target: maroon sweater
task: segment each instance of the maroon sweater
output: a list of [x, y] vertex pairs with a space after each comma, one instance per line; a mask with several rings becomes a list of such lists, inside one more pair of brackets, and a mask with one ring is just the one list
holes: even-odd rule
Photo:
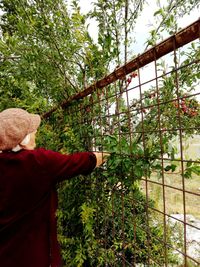
[[56, 234], [56, 230], [55, 213], [56, 205], [55, 185], [60, 181], [71, 178], [80, 174], [89, 174], [96, 167], [96, 158], [94, 154], [90, 152], [82, 152], [69, 155], [63, 155], [59, 153], [40, 148], [33, 150], [23, 150], [17, 153], [11, 152], [0, 153], [0, 267], [56, 267], [60, 266], [60, 255], [58, 249]]

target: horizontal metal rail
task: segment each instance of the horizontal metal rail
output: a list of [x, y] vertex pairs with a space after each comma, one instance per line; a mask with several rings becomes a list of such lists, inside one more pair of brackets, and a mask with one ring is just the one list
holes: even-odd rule
[[176, 49], [181, 47], [196, 39], [200, 37], [200, 19], [199, 19], [193, 23], [185, 28], [181, 30], [177, 33], [171, 36], [165, 40], [153, 47], [121, 67], [117, 69], [113, 72], [107, 76], [103, 78], [77, 94], [73, 95], [68, 99], [64, 101], [58, 106], [51, 109], [46, 113], [42, 114], [42, 118], [47, 118], [60, 107], [64, 108], [68, 106], [75, 100], [79, 100], [89, 95], [96, 90], [103, 88], [116, 81], [123, 78], [128, 74], [152, 62], [156, 59], [158, 59], [163, 56], [171, 52], [176, 48]]

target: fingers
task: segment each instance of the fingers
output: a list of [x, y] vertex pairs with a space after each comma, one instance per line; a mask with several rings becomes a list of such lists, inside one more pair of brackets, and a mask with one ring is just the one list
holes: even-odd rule
[[94, 152], [95, 155], [97, 160], [96, 167], [98, 167], [104, 163], [110, 155], [109, 153], [105, 152]]

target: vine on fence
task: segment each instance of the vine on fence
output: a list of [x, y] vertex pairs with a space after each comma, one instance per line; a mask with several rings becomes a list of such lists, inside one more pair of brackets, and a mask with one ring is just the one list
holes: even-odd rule
[[[104, 89], [93, 94], [66, 110], [59, 110], [43, 123], [38, 136], [38, 145], [64, 153], [95, 149], [111, 151], [110, 161], [90, 177], [79, 177], [70, 181], [63, 182], [58, 189], [59, 193], [58, 228], [63, 257], [66, 266], [122, 266], [122, 262], [148, 264], [162, 266], [166, 261], [166, 255], [170, 264], [177, 264], [177, 259], [173, 254], [173, 245], [178, 241], [178, 249], [182, 246], [181, 234], [173, 236], [174, 230], [169, 226], [165, 227], [159, 218], [155, 218], [153, 211], [155, 203], [141, 192], [140, 179], [149, 178], [156, 171], [159, 177], [165, 172], [174, 172], [178, 167], [178, 151], [173, 141], [178, 137], [180, 130], [184, 138], [191, 137], [199, 131], [200, 121], [199, 102], [195, 94], [200, 73], [199, 68], [199, 45], [193, 43], [186, 51], [176, 52], [185, 59], [181, 64], [175, 59], [176, 67], [172, 66], [171, 72], [167, 73], [165, 62], [157, 63], [157, 68], [162, 71], [158, 86], [151, 86], [137, 98], [127, 103], [124, 96], [127, 90], [131, 88], [133, 79], [138, 82], [140, 73], [134, 72], [129, 76]], [[80, 91], [109, 72], [112, 66], [120, 65], [128, 60], [131, 51], [130, 40], [133, 35], [134, 26], [145, 1], [106, 1], [98, 0], [93, 11], [86, 15], [81, 14], [77, 1], [72, 1], [71, 12], [62, 0], [48, 1], [12, 1], [2, 0], [0, 6], [5, 12], [1, 19], [0, 62], [0, 109], [17, 106], [36, 112], [42, 113], [63, 100]], [[199, 5], [199, 0], [183, 1], [168, 0], [165, 7], [160, 5], [154, 16], [158, 19], [158, 23], [150, 32], [150, 38], [146, 41], [147, 46], [153, 45], [157, 40], [161, 40], [165, 31], [173, 33], [178, 29], [177, 18]], [[87, 17], [95, 18], [99, 26], [98, 45], [93, 41], [87, 30]], [[189, 161], [184, 165], [184, 178], [192, 178], [193, 173], [200, 175], [199, 164]], [[170, 159], [163, 169], [160, 158], [161, 153]], [[195, 59], [197, 63], [190, 64]]]
[[[60, 224], [60, 240], [63, 247], [64, 259], [69, 266], [90, 266], [121, 265], [123, 256], [129, 263], [134, 262], [148, 264], [149, 256], [161, 265], [165, 262], [165, 248], [160, 246], [160, 240], [166, 239], [168, 260], [171, 264], [177, 264], [178, 260], [173, 253], [173, 245], [176, 241], [181, 249], [182, 232], [176, 238], [173, 234], [176, 230], [168, 226], [164, 231], [161, 221], [154, 218], [154, 213], [149, 210], [154, 207], [154, 203], [151, 199], [147, 199], [140, 189], [140, 180], [144, 177], [151, 177], [152, 172], [157, 172], [160, 177], [163, 171], [168, 172], [174, 172], [178, 167], [178, 154], [176, 146], [173, 142], [179, 134], [180, 126], [185, 138], [192, 136], [198, 132], [200, 119], [199, 102], [191, 92], [199, 76], [198, 65], [194, 65], [187, 80], [182, 71], [179, 77], [181, 86], [178, 92], [175, 83], [175, 72], [163, 77], [158, 91], [156, 87], [152, 87], [143, 94], [142, 103], [134, 98], [128, 107], [122, 97], [117, 98], [116, 110], [112, 120], [107, 114], [116, 99], [112, 95], [117, 86], [109, 87], [109, 92], [103, 91], [99, 96], [98, 92], [89, 98], [73, 105], [65, 119], [65, 129], [59, 129], [61, 142], [69, 151], [89, 149], [109, 151], [111, 155], [107, 163], [90, 177], [84, 177], [64, 183], [60, 192], [60, 209], [58, 213]], [[187, 162], [184, 171], [185, 178], [191, 178], [193, 173], [199, 174], [199, 164]], [[161, 153], [166, 155], [170, 160], [163, 170], [160, 158]], [[190, 79], [191, 87], [186, 86]], [[128, 114], [132, 113], [131, 122]], [[158, 119], [158, 102], [160, 115]], [[121, 209], [125, 206], [124, 215]], [[106, 96], [111, 100], [108, 104]], [[143, 114], [143, 121], [141, 121], [141, 114]], [[187, 60], [181, 64], [186, 65]], [[118, 88], [119, 96], [121, 90]], [[123, 215], [125, 219], [122, 224]]]

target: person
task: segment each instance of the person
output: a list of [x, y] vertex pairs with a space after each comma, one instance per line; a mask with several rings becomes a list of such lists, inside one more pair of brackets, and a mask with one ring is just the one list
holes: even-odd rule
[[55, 185], [63, 180], [70, 179], [80, 174], [85, 175], [90, 174], [93, 170], [104, 162], [109, 154], [100, 152], [82, 152], [66, 155], [42, 148], [36, 148], [35, 137], [36, 133], [41, 121], [40, 116], [36, 114], [30, 114], [25, 110], [17, 108], [10, 108], [0, 112], [0, 266], [5, 267], [61, 267], [61, 260], [57, 238], [55, 213], [57, 206], [57, 197]]

